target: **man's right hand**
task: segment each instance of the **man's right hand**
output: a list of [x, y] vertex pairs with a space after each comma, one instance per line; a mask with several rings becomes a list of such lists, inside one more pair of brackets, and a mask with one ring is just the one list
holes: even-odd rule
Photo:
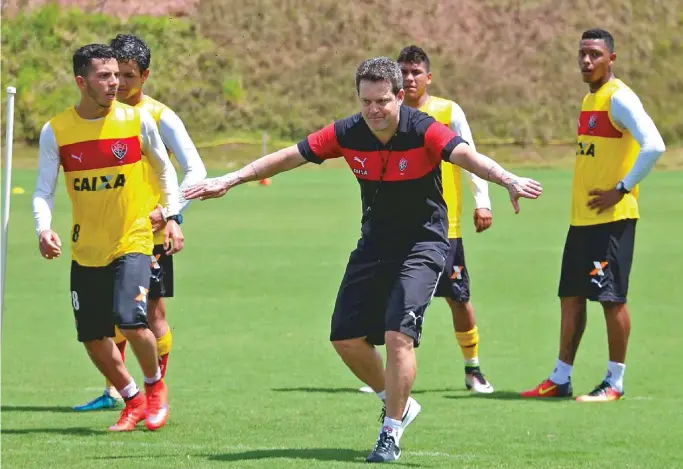
[[185, 199], [189, 200], [196, 199], [203, 200], [213, 198], [219, 198], [226, 194], [230, 187], [231, 180], [238, 178], [231, 173], [222, 177], [208, 178], [186, 189], [183, 195]]
[[155, 208], [149, 215], [152, 227], [153, 234], [165, 228], [166, 222], [163, 216], [163, 207], [158, 203]]
[[39, 249], [42, 257], [49, 260], [61, 256], [61, 241], [57, 233], [51, 230], [43, 230], [39, 236]]

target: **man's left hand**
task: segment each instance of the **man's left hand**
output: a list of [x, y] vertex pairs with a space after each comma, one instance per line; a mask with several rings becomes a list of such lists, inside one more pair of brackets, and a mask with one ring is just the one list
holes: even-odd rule
[[492, 214], [490, 210], [485, 208], [481, 208], [479, 209], [475, 209], [474, 214], [474, 223], [477, 234], [486, 230], [491, 227], [492, 221]]
[[590, 209], [597, 210], [598, 215], [620, 202], [623, 198], [624, 194], [615, 188], [607, 190], [595, 189], [589, 191], [588, 195], [594, 197], [586, 204]]

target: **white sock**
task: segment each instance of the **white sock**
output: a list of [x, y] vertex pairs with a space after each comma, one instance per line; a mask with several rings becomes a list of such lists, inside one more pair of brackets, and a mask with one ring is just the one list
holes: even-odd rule
[[465, 359], [464, 362], [465, 366], [468, 367], [477, 367], [479, 366], [479, 362], [478, 357], [474, 357], [471, 359]]
[[391, 436], [393, 437], [395, 442], [397, 446], [399, 445], [400, 433], [401, 421], [393, 419], [389, 417], [385, 417], [381, 431], [387, 432]]
[[558, 359], [554, 370], [550, 377], [550, 380], [557, 384], [563, 385], [569, 382], [571, 377], [573, 366], [566, 363]]
[[130, 383], [122, 389], [118, 390], [120, 395], [125, 399], [129, 399], [133, 397], [137, 394], [138, 394], [139, 390], [134, 380], [132, 378], [130, 382]]
[[377, 397], [383, 401], [385, 401], [386, 397], [385, 395], [385, 391], [384, 390], [380, 392], [376, 392]]
[[607, 374], [605, 379], [612, 387], [616, 389], [620, 392], [623, 392], [623, 380], [625, 369], [625, 364], [609, 361]]
[[156, 372], [153, 377], [149, 378], [145, 376], [144, 379], [145, 384], [151, 385], [157, 382], [161, 379], [161, 370], [158, 366]]

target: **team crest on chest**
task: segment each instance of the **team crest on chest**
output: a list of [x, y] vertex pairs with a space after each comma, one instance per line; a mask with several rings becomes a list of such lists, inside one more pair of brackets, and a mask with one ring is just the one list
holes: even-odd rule
[[401, 158], [398, 165], [399, 169], [401, 172], [405, 171], [406, 168], [408, 164], [408, 160], [405, 158]]
[[598, 119], [596, 114], [592, 114], [589, 119], [588, 122], [588, 126], [589, 130], [594, 130], [597, 124], [597, 119]]
[[119, 141], [118, 141], [110, 146], [113, 154], [117, 159], [122, 160], [125, 156], [127, 152], [127, 144]]

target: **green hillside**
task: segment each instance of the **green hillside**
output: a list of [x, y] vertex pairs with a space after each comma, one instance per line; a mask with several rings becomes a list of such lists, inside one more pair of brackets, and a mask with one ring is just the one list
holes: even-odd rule
[[139, 34], [153, 47], [153, 72], [148, 92], [176, 109], [197, 138], [207, 139], [264, 131], [283, 138], [297, 138], [337, 117], [356, 111], [353, 78], [356, 66], [362, 59], [379, 54], [395, 57], [402, 46], [416, 42], [431, 54], [435, 78], [433, 92], [457, 100], [466, 111], [476, 137], [481, 140], [546, 141], [572, 139], [580, 99], [586, 90], [577, 70], [575, 49], [582, 30], [599, 25], [614, 32], [618, 54], [616, 73], [638, 92], [669, 144], [683, 141], [683, 34], [683, 11], [680, 0], [652, 0], [645, 2], [570, 0], [559, 2], [548, 0], [423, 0], [417, 12], [414, 2], [390, 1], [338, 2], [334, 0], [203, 0], [195, 17], [180, 19], [138, 17], [126, 24], [117, 19], [48, 7], [2, 22], [2, 83], [16, 83], [19, 88], [16, 137], [35, 141], [43, 121], [75, 99], [76, 91], [70, 72], [70, 53], [81, 44], [106, 39], [123, 30]]

